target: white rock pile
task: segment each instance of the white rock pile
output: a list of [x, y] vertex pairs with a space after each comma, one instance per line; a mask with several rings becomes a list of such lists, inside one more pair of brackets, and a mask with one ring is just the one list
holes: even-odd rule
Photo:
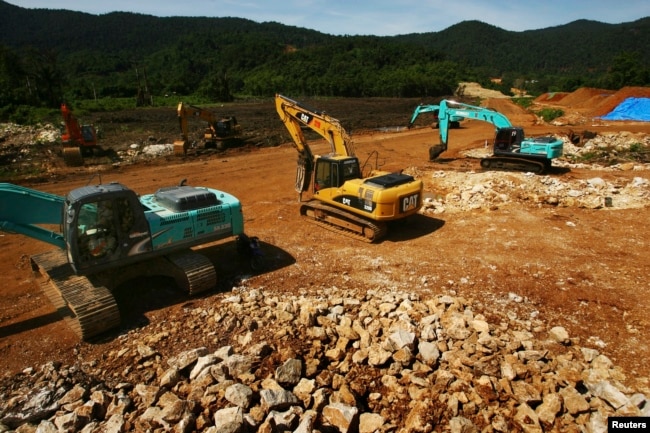
[[563, 179], [556, 176], [537, 175], [524, 173], [491, 171], [487, 172], [469, 172], [461, 173], [449, 171], [437, 171], [432, 173], [425, 183], [431, 183], [425, 189], [431, 191], [445, 191], [441, 194], [434, 194], [425, 198], [423, 212], [435, 214], [461, 212], [480, 209], [487, 210], [506, 207], [513, 204], [519, 206], [523, 203], [533, 206], [545, 206], [572, 207], [594, 209], [608, 208], [617, 209], [642, 208], [650, 205], [650, 181], [647, 177], [639, 176], [606, 181], [601, 177], [594, 177], [590, 179]]
[[[81, 360], [73, 366], [53, 362], [0, 381], [0, 432], [231, 432], [456, 432], [607, 432], [607, 416], [650, 416], [648, 396], [624, 386], [624, 373], [596, 349], [583, 346], [564, 329], [518, 313], [522, 298], [514, 294], [503, 301], [501, 310], [486, 311], [481, 304], [451, 294], [436, 294], [425, 288], [419, 294], [384, 290], [359, 292], [331, 287], [316, 294], [289, 295], [243, 285], [228, 294], [215, 295], [210, 301], [188, 309], [183, 317], [172, 316], [119, 336], [120, 346], [99, 360]], [[190, 332], [206, 345], [170, 353]]]

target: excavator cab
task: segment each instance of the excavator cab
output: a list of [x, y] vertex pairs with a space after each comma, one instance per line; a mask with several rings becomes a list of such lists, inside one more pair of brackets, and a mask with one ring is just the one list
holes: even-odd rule
[[138, 254], [149, 251], [151, 247], [151, 236], [142, 206], [134, 192], [117, 183], [88, 186], [70, 191], [65, 202], [64, 237], [67, 243], [68, 259], [76, 273], [85, 274], [115, 266], [116, 262], [127, 263]]
[[361, 173], [358, 158], [354, 157], [319, 157], [316, 162], [314, 178], [314, 192], [327, 188], [336, 188], [341, 187], [348, 180], [361, 178]]
[[520, 150], [522, 141], [524, 140], [524, 133], [522, 128], [516, 127], [509, 128], [502, 128], [497, 130], [494, 145], [494, 154], [505, 154], [518, 153]]
[[221, 137], [228, 137], [236, 135], [240, 132], [240, 129], [236, 117], [232, 116], [227, 118], [223, 118], [219, 120], [213, 124], [215, 130], [216, 136]]

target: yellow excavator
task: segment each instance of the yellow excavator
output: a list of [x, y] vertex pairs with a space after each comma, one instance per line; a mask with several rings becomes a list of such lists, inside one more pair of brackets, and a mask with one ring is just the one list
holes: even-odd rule
[[[422, 205], [423, 183], [412, 176], [398, 172], [372, 172], [369, 177], [363, 177], [359, 160], [355, 155], [351, 140], [339, 121], [322, 112], [308, 108], [298, 102], [277, 93], [275, 100], [277, 112], [292, 137], [293, 144], [299, 154], [296, 178], [296, 190], [300, 196], [300, 214], [310, 221], [327, 228], [367, 242], [377, 241], [386, 235], [389, 222], [401, 220], [417, 213]], [[330, 144], [331, 153], [324, 155], [314, 155], [303, 133], [305, 126], [317, 133]], [[303, 202], [302, 194], [310, 189], [312, 184], [312, 198]]]
[[222, 149], [230, 142], [234, 140], [241, 135], [241, 127], [234, 116], [219, 118], [211, 111], [180, 102], [177, 107], [177, 113], [181, 131], [182, 139], [174, 142], [174, 154], [178, 156], [186, 155], [187, 151], [190, 146], [190, 142], [188, 128], [188, 119], [194, 117], [209, 123], [204, 132], [204, 147]]

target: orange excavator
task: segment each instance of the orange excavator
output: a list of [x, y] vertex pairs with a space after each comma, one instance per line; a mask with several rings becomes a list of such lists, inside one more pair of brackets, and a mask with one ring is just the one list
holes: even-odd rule
[[65, 131], [61, 136], [63, 147], [62, 152], [65, 164], [69, 166], [82, 166], [84, 154], [91, 153], [98, 148], [97, 133], [93, 125], [86, 124], [81, 125], [66, 103], [61, 103], [61, 111], [65, 125]]

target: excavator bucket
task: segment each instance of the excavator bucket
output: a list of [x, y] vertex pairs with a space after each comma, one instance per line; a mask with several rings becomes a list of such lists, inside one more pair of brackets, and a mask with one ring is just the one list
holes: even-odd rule
[[175, 141], [173, 144], [174, 155], [177, 156], [184, 156], [187, 154], [187, 150], [189, 146], [187, 142], [186, 141], [182, 141], [178, 140], [180, 141]]

